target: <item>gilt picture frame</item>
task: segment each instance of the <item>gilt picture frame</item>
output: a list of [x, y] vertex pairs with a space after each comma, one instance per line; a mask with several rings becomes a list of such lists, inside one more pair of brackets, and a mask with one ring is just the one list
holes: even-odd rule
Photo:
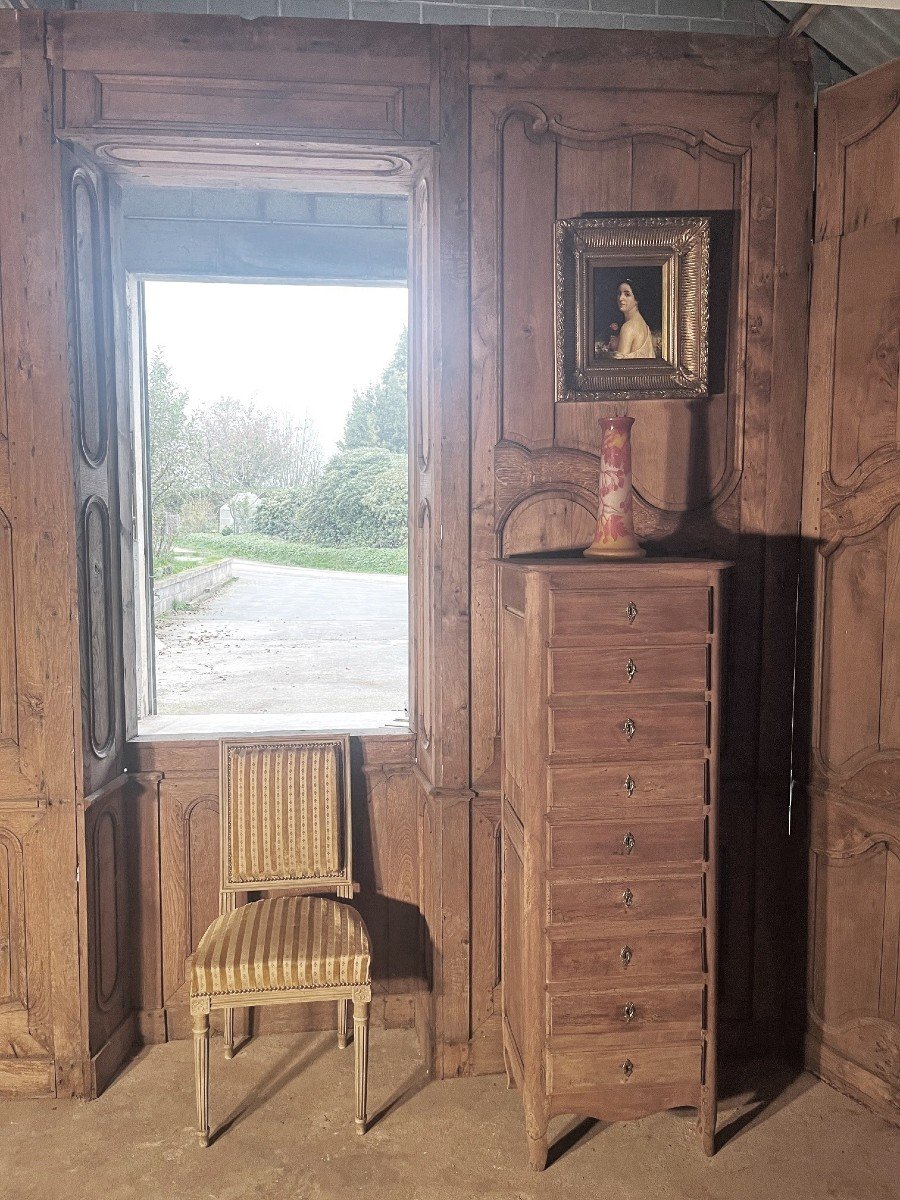
[[555, 222], [555, 365], [557, 402], [701, 397], [708, 393], [708, 334], [710, 222], [706, 216], [583, 217]]

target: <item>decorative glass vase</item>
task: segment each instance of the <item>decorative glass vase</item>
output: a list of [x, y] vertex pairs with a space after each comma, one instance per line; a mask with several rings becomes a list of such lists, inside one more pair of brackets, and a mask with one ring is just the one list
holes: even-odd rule
[[629, 559], [644, 557], [645, 552], [638, 542], [634, 531], [632, 489], [631, 427], [635, 420], [627, 415], [600, 418], [602, 437], [600, 455], [601, 459], [597, 527], [593, 542], [583, 553], [590, 558]]

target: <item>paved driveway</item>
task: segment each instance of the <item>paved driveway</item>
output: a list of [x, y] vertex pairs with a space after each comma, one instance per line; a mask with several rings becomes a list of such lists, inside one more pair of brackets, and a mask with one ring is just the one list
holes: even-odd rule
[[408, 697], [408, 606], [406, 577], [302, 569], [235, 560], [235, 580], [184, 610], [165, 615], [158, 623], [156, 638], [158, 714], [403, 713]]

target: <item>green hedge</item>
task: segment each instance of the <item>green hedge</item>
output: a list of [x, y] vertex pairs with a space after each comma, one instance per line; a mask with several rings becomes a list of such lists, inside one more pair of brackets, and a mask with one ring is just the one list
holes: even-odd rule
[[330, 547], [300, 544], [267, 535], [254, 533], [224, 536], [218, 535], [194, 535], [178, 538], [178, 544], [204, 554], [216, 554], [220, 557], [232, 557], [283, 565], [329, 570], [403, 575], [407, 573], [407, 546], [388, 548], [350, 546]]

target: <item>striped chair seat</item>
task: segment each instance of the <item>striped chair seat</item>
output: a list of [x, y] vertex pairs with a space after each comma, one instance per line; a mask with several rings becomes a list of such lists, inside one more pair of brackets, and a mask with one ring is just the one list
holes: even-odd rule
[[247, 904], [215, 920], [203, 936], [194, 959], [191, 982], [191, 996], [222, 997], [257, 992], [290, 991], [323, 987], [366, 985], [370, 982], [370, 942], [364, 922], [353, 908], [325, 897], [273, 897]]

